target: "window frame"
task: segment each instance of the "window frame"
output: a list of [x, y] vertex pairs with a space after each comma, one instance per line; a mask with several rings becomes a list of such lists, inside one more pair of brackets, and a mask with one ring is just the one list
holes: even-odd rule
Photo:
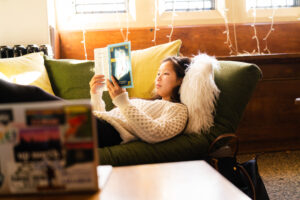
[[[155, 0], [129, 0], [129, 13], [107, 14], [75, 14], [72, 10], [70, 11], [65, 5], [61, 10], [66, 16], [61, 17], [59, 13], [57, 15], [57, 24], [60, 30], [107, 29], [114, 29], [127, 28], [127, 24], [129, 28], [145, 28], [149, 27], [153, 28], [155, 25], [154, 19], [155, 19]], [[156, 15], [157, 20], [156, 24], [158, 27], [177, 26], [194, 26], [208, 24], [214, 25], [215, 24], [222, 24], [226, 21], [229, 23], [244, 23], [249, 24], [254, 22], [253, 9], [246, 10], [246, 0], [241, 1], [231, 0], [215, 0], [215, 10], [205, 10], [197, 12], [162, 12], [159, 6], [159, 0], [157, 0], [159, 11]], [[275, 12], [275, 19], [277, 22], [288, 21], [295, 21], [300, 20], [300, 7], [290, 7], [288, 8], [277, 8]], [[273, 9], [256, 9], [255, 23], [269, 23], [272, 21], [271, 17], [273, 13]], [[56, 4], [60, 4], [57, 2], [72, 2], [72, 0], [56, 0]], [[226, 8], [228, 12], [223, 11]]]
[[[293, 0], [295, 4], [295, 1], [299, 1], [298, 2], [299, 5], [285, 6], [281, 7], [269, 7], [271, 6], [263, 7], [256, 7], [256, 9], [266, 9], [281, 8], [287, 8], [300, 7], [300, 4], [299, 4], [300, 2], [299, 0]], [[246, 1], [246, 5], [249, 3], [247, 2], [251, 0], [244, 0]], [[256, 0], [255, 0], [256, 2], [258, 1]], [[251, 9], [253, 8], [248, 8]]]
[[300, 13], [300, 7], [290, 7], [270, 8], [251, 8], [247, 10], [246, 0], [245, 0], [241, 3], [240, 7], [244, 9], [246, 14], [241, 17], [241, 23], [253, 22], [254, 17], [254, 13], [256, 13], [256, 22], [259, 23], [267, 22], [271, 22], [271, 17], [273, 16], [273, 12], [275, 12], [274, 14], [274, 18], [275, 18], [277, 22], [282, 21], [293, 21], [290, 19], [294, 18], [296, 22], [299, 17]]
[[[214, 6], [212, 8], [206, 9], [205, 8], [201, 9], [189, 10], [183, 10], [179, 11], [173, 8], [176, 12], [199, 12], [207, 10], [215, 10], [215, 2], [216, 0], [201, 0], [203, 4], [204, 2], [205, 1], [212, 1], [214, 2], [213, 4]], [[174, 4], [174, 1], [176, 4], [176, 1], [180, 1], [178, 0], [162, 0], [158, 3], [163, 4], [164, 4], [167, 1], [169, 1]], [[170, 10], [164, 10], [163, 8], [160, 10], [163, 10], [163, 12], [170, 12], [174, 11], [172, 9]], [[196, 0], [179, 0], [181, 1], [194, 1]], [[163, 1], [164, 3], [160, 2]]]
[[[126, 27], [126, 24], [136, 21], [136, 15], [135, 2], [136, 0], [128, 0], [128, 13], [104, 13], [82, 14], [76, 14], [74, 10], [74, 6], [72, 3], [73, 0], [56, 0], [55, 4], [56, 10], [57, 19], [57, 24], [60, 30], [81, 30], [86, 29], [84, 30], [95, 29], [103, 29], [122, 28]], [[118, 23], [116, 26], [116, 21]]]
[[[128, 5], [129, 1], [127, 0], [121, 0], [124, 1], [125, 5], [125, 10], [120, 11], [122, 12], [118, 11], [119, 12], [115, 11], [101, 12], [95, 13], [91, 12], [83, 13], [77, 13], [76, 6], [80, 5], [80, 3], [75, 2], [79, 0], [73, 0], [74, 4], [73, 2], [73, 8], [76, 15], [79, 14], [84, 14], [82, 15], [89, 14], [93, 14], [91, 15], [98, 14], [115, 14], [116, 12], [119, 13], [125, 13], [129, 12], [129, 5]], [[90, 5], [91, 1], [89, 4], [84, 4], [86, 5]], [[105, 3], [98, 3], [102, 5]], [[128, 3], [126, 3], [127, 1]]]
[[[174, 19], [173, 25], [183, 26], [186, 25], [209, 24], [217, 24], [224, 23], [224, 19], [222, 15], [222, 9], [225, 8], [225, 1], [227, 0], [215, 0], [215, 9], [213, 10], [208, 10], [192, 11], [188, 12], [180, 11], [174, 11], [174, 13], [169, 11], [163, 11], [162, 6], [160, 1], [159, 4], [159, 17], [158, 22], [160, 25], [167, 26], [171, 23], [173, 17]], [[201, 23], [199, 23], [199, 20], [201, 20]]]

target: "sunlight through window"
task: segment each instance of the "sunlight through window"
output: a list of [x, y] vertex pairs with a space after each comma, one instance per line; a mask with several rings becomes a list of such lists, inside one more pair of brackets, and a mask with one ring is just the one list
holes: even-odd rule
[[164, 11], [169, 12], [175, 10], [173, 11], [182, 12], [198, 11], [205, 10], [214, 10], [215, 8], [215, 0], [160, 0], [163, 2], [164, 10]]
[[280, 8], [295, 7], [299, 7], [300, 5], [300, 0], [247, 0], [247, 8], [248, 10], [252, 8]]

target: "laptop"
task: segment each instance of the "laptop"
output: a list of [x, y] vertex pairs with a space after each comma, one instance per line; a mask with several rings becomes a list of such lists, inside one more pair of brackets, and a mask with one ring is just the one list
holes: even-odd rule
[[62, 193], [77, 191], [97, 191], [99, 187], [97, 173], [98, 158], [97, 153], [97, 137], [96, 133], [95, 120], [92, 114], [90, 100], [74, 100], [70, 101], [56, 101], [27, 103], [5, 104], [0, 104], [0, 194]]

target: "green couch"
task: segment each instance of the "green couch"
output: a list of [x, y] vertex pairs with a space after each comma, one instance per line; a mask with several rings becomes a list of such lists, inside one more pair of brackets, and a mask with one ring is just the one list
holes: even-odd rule
[[[234, 133], [242, 116], [244, 110], [253, 92], [258, 81], [262, 75], [261, 71], [256, 65], [247, 63], [227, 61], [220, 61], [220, 69], [215, 72], [215, 82], [221, 91], [219, 99], [216, 106], [216, 111], [214, 121], [214, 125], [208, 133], [194, 134], [181, 134], [167, 141], [155, 144], [149, 144], [142, 141], [136, 141], [125, 144], [102, 148], [98, 149], [100, 161], [100, 165], [110, 165], [117, 166], [164, 162], [194, 160], [203, 159], [207, 153], [209, 144], [218, 136], [225, 133]], [[90, 98], [89, 87], [89, 82], [94, 73], [93, 71], [94, 61], [67, 60], [61, 59], [56, 60], [45, 57], [45, 64], [53, 90], [56, 95], [66, 99], [75, 99]], [[114, 107], [109, 96], [106, 92], [103, 97], [106, 104], [106, 109], [109, 110]]]

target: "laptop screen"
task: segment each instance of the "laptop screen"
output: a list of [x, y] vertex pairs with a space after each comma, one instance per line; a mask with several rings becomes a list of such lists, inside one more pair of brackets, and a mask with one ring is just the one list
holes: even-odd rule
[[74, 100], [72, 101], [56, 101], [35, 103], [8, 104], [0, 106], [0, 194], [46, 193], [58, 192], [59, 193], [77, 191], [96, 191], [98, 188], [96, 168], [98, 164], [96, 147], [97, 148], [95, 129], [95, 120], [92, 114], [90, 100]]

